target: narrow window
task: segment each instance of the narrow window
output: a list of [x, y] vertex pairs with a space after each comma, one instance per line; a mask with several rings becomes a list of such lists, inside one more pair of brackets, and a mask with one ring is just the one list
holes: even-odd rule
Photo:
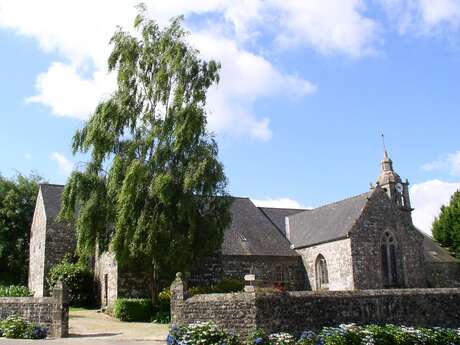
[[316, 280], [317, 290], [326, 290], [330, 289], [328, 287], [329, 283], [328, 274], [327, 263], [323, 255], [319, 254], [316, 260]]
[[104, 305], [108, 306], [108, 274], [105, 274], [104, 277]]
[[390, 231], [386, 231], [383, 236], [381, 246], [382, 270], [384, 286], [387, 287], [394, 287], [398, 285], [398, 281], [397, 256], [397, 243], [394, 236]]
[[274, 282], [279, 283], [284, 283], [285, 281], [285, 273], [283, 267], [279, 266], [277, 267], [276, 267], [273, 274], [273, 278]]

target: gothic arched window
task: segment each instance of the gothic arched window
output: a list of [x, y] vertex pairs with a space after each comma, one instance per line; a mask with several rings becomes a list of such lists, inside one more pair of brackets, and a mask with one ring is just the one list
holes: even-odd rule
[[323, 255], [319, 254], [316, 260], [315, 269], [316, 267], [316, 282], [317, 290], [326, 290], [328, 289], [329, 281], [328, 274], [327, 263]]
[[393, 234], [389, 231], [385, 231], [382, 238], [381, 245], [382, 268], [384, 287], [393, 287], [398, 285], [397, 257], [397, 242]]

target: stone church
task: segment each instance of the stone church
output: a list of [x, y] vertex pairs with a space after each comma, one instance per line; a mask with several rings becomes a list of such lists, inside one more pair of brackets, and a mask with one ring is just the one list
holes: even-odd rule
[[[460, 287], [460, 262], [415, 227], [412, 222], [408, 180], [403, 182], [395, 171], [386, 150], [381, 165], [381, 172], [375, 184], [365, 193], [313, 209], [292, 209], [257, 207], [247, 198], [234, 197], [231, 207], [232, 222], [225, 232], [222, 246], [218, 256], [205, 260], [189, 278], [192, 284], [210, 284], [226, 279], [242, 279], [246, 273], [253, 273], [262, 286], [271, 286], [276, 283], [284, 285], [288, 290], [338, 290], [443, 287]], [[30, 249], [29, 288], [39, 297], [47, 294], [46, 277], [51, 267], [61, 261], [66, 253], [74, 253], [76, 245], [75, 230], [56, 221], [60, 206], [63, 185], [42, 184], [38, 195], [31, 232]], [[93, 270], [102, 305], [111, 305], [118, 297], [142, 297], [148, 295], [145, 273], [119, 267], [112, 253], [106, 252], [94, 259]]]

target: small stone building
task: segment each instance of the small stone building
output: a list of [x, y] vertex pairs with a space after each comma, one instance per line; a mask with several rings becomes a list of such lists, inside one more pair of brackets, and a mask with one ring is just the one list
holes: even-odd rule
[[[429, 287], [449, 287], [460, 286], [460, 261], [454, 258], [430, 238], [415, 228], [412, 222], [408, 180], [403, 182], [393, 168], [392, 161], [385, 152], [377, 182], [366, 193], [310, 210], [256, 207], [248, 198], [234, 198], [231, 206], [232, 222], [224, 234], [224, 240], [218, 256], [205, 260], [189, 278], [190, 283], [199, 285], [215, 283], [227, 278], [242, 279], [246, 273], [254, 273], [262, 285], [269, 286], [281, 282], [288, 290], [342, 290]], [[64, 226], [55, 220], [59, 210], [63, 186], [44, 184], [40, 187], [31, 233], [29, 287], [38, 297], [46, 294], [46, 276], [52, 266], [62, 260], [67, 252], [73, 253], [76, 247], [75, 232], [73, 228]], [[146, 279], [144, 273], [119, 267], [112, 253], [106, 252], [94, 259], [94, 271], [102, 305], [111, 305], [115, 299], [122, 297], [139, 297], [148, 295]]]

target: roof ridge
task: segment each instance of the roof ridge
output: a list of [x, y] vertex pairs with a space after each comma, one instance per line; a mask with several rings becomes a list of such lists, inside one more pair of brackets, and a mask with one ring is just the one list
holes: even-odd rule
[[39, 186], [55, 186], [62, 187], [66, 186], [64, 184], [60, 184], [46, 183], [40, 183]]
[[270, 209], [287, 210], [297, 210], [304, 211], [311, 210], [313, 209], [305, 208], [286, 208], [288, 207], [282, 208], [277, 207], [261, 206], [255, 206], [259, 208]]
[[312, 211], [326, 207], [346, 201], [356, 198], [361, 197], [367, 194], [367, 196], [370, 192], [369, 191], [360, 194], [345, 198], [331, 203], [321, 205], [321, 206], [316, 207], [312, 209], [309, 210]]

